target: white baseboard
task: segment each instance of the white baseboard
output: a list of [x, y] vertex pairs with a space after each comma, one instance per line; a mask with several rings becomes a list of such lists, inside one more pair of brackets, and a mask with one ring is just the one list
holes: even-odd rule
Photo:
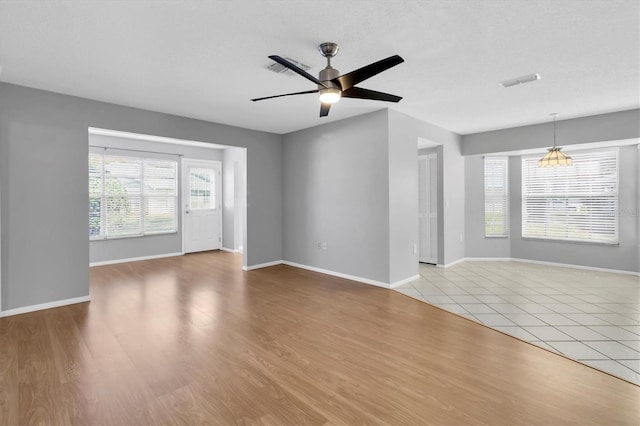
[[[563, 263], [543, 261], [528, 259], [505, 257], [496, 258], [474, 257], [469, 257], [467, 258], [463, 258], [464, 261], [509, 261], [544, 265], [569, 268], [586, 270], [621, 274], [628, 275], [640, 276], [640, 272], [620, 270], [579, 265]], [[446, 265], [445, 267], [451, 266], [452, 264], [459, 263], [459, 261], [454, 262], [454, 263]]]
[[242, 253], [242, 251], [240, 250], [232, 249], [224, 247], [221, 247], [220, 250], [223, 251], [231, 253]]
[[101, 266], [115, 264], [132, 262], [139, 261], [156, 259], [170, 257], [181, 256], [185, 254], [182, 252], [178, 252], [174, 253], [171, 253], [156, 255], [147, 256], [131, 258], [118, 259], [106, 261], [92, 262], [88, 265], [91, 267], [96, 266]]
[[342, 273], [324, 269], [297, 263], [287, 261], [283, 261], [284, 264], [287, 265], [316, 272], [351, 280], [380, 287], [390, 289], [390, 284], [378, 281], [360, 277]]
[[515, 258], [511, 258], [510, 260], [518, 262], [544, 265], [562, 267], [594, 271], [603, 272], [622, 274], [627, 275], [640, 276], [640, 272], [620, 270], [611, 269], [570, 264], [552, 262]]
[[279, 265], [285, 263], [281, 260], [277, 260], [279, 261], [274, 261], [265, 263], [247, 266], [243, 266], [242, 269], [245, 271], [249, 271], [262, 268]]
[[442, 265], [442, 264], [435, 265], [438, 267], [445, 268], [446, 268], [450, 267], [465, 261], [467, 259], [463, 257], [447, 264]]
[[73, 298], [51, 302], [35, 305], [12, 309], [0, 312], [0, 317], [5, 317], [27, 313], [46, 309], [55, 308], [68, 305], [86, 302], [90, 302], [90, 296], [83, 296], [81, 297]]
[[392, 289], [407, 283], [415, 281], [421, 278], [419, 274], [390, 284], [389, 287], [390, 288]]
[[509, 257], [468, 257], [463, 259], [466, 261], [509, 261], [516, 260]]

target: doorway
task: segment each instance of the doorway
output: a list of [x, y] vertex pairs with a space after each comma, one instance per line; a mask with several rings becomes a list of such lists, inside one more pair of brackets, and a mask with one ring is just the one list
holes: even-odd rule
[[437, 153], [418, 156], [419, 170], [419, 262], [433, 264], [437, 264], [438, 248], [438, 235], [437, 228], [438, 224], [437, 185]]
[[182, 158], [182, 214], [183, 252], [188, 253], [220, 249], [221, 245], [222, 215], [221, 191], [221, 163], [217, 161], [208, 161]]

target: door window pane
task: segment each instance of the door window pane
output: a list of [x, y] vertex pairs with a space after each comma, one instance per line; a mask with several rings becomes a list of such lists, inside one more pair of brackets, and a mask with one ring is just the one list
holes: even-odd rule
[[215, 193], [215, 183], [216, 175], [214, 170], [199, 168], [191, 168], [189, 174], [190, 189], [189, 204], [189, 210], [210, 209], [215, 209], [217, 205]]

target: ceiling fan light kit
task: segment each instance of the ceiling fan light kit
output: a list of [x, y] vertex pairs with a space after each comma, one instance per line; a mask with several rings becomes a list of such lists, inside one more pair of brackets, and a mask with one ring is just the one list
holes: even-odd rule
[[270, 59], [307, 79], [317, 84], [317, 89], [307, 91], [250, 99], [256, 101], [280, 97], [313, 93], [318, 93], [321, 105], [320, 112], [320, 117], [327, 116], [332, 104], [338, 102], [342, 97], [394, 102], [399, 102], [402, 97], [357, 87], [355, 85], [405, 61], [400, 56], [395, 55], [368, 65], [344, 75], [340, 75], [338, 70], [331, 66], [331, 59], [339, 52], [339, 46], [335, 43], [327, 42], [319, 45], [318, 50], [327, 60], [327, 66], [319, 72], [319, 79], [313, 76], [297, 65], [279, 55], [270, 55]]

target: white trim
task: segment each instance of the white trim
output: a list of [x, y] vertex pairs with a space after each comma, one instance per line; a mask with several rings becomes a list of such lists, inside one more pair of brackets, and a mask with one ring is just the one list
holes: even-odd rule
[[36, 311], [70, 305], [79, 303], [88, 302], [90, 301], [90, 296], [84, 296], [62, 300], [40, 304], [23, 307], [14, 309], [7, 310], [0, 313], [0, 317], [5, 317], [27, 313]]
[[181, 256], [185, 254], [182, 252], [177, 252], [173, 253], [170, 253], [155, 255], [146, 256], [130, 258], [117, 259], [105, 261], [93, 262], [89, 264], [90, 267], [124, 263], [155, 259], [171, 257]]
[[224, 247], [221, 247], [220, 250], [223, 251], [231, 253], [242, 253], [242, 251], [240, 250], [236, 250]]
[[89, 134], [134, 139], [145, 141], [164, 143], [188, 146], [193, 146], [203, 148], [223, 149], [230, 147], [227, 145], [222, 145], [213, 143], [198, 141], [185, 140], [159, 136], [142, 134], [120, 131], [90, 127], [89, 126], [88, 131]]
[[285, 263], [284, 261], [280, 260], [276, 261], [274, 261], [265, 263], [247, 266], [242, 266], [242, 270], [246, 271], [250, 271], [256, 269], [266, 268], [267, 267], [279, 265]]
[[296, 263], [287, 261], [281, 262], [286, 265], [308, 270], [342, 278], [351, 280], [384, 288], [388, 289], [391, 288], [390, 284], [378, 281], [360, 277], [342, 273], [328, 270], [311, 266]]
[[420, 279], [420, 275], [419, 274], [390, 284], [389, 287], [390, 288], [392, 289], [397, 287], [417, 280]]
[[542, 261], [526, 259], [514, 258], [510, 260], [525, 263], [530, 263], [543, 265], [563, 267], [577, 269], [589, 270], [593, 271], [613, 273], [628, 275], [640, 276], [640, 272], [620, 270], [579, 265], [561, 263]]
[[465, 261], [512, 261], [515, 260], [509, 257], [471, 257], [469, 258], [464, 258]]
[[443, 264], [438, 264], [436, 265], [437, 267], [446, 268], [453, 266], [466, 260], [467, 259], [463, 257], [461, 258], [456, 260], [452, 262], [442, 265]]
[[640, 276], [640, 272], [620, 270], [580, 265], [552, 262], [518, 258], [504, 257], [495, 258], [475, 257], [468, 258], [464, 258], [463, 261], [509, 261], [544, 265], [562, 267], [595, 271], [621, 274], [628, 275]]

